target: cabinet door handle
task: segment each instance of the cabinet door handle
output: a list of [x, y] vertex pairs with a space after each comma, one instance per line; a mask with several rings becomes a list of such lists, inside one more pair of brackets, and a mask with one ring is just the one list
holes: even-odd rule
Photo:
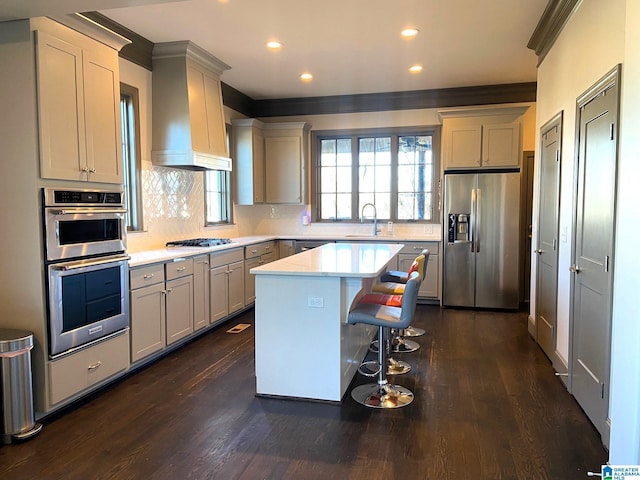
[[187, 268], [183, 266], [184, 267], [180, 267], [176, 269], [176, 272], [181, 272], [185, 270]]
[[95, 363], [88, 366], [87, 369], [90, 372], [94, 371], [99, 368], [102, 364], [101, 361], [99, 361]]
[[145, 274], [143, 277], [144, 280], [147, 280], [152, 278], [156, 275], [152, 273], [150, 274]]

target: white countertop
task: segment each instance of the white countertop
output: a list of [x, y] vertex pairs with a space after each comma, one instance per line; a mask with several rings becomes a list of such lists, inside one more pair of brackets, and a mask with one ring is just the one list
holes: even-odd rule
[[135, 267], [169, 261], [178, 258], [218, 252], [235, 248], [239, 248], [266, 241], [281, 239], [295, 239], [303, 241], [314, 240], [333, 242], [337, 241], [342, 242], [357, 241], [374, 242], [378, 244], [383, 243], [440, 241], [440, 237], [406, 237], [383, 235], [374, 236], [370, 235], [334, 235], [275, 235], [249, 236], [233, 238], [233, 243], [211, 247], [173, 247], [135, 252], [129, 252], [129, 267]]
[[250, 273], [258, 275], [266, 274], [271, 275], [329, 276], [374, 278], [381, 274], [387, 264], [402, 248], [404, 244], [366, 243], [329, 243], [322, 246], [260, 266], [251, 269]]
[[129, 263], [130, 268], [154, 263], [164, 262], [178, 258], [218, 252], [235, 248], [245, 247], [245, 246], [265, 241], [273, 240], [278, 237], [272, 236], [249, 236], [245, 237], [232, 238], [233, 242], [228, 244], [209, 247], [170, 247], [131, 253], [129, 253], [130, 258]]

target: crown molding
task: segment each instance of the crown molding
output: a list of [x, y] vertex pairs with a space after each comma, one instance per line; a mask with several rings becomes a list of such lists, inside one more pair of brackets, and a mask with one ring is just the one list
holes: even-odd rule
[[73, 14], [55, 15], [49, 16], [49, 18], [72, 29], [88, 36], [119, 52], [125, 45], [132, 43], [129, 39], [117, 32], [81, 13], [71, 13]]
[[542, 62], [546, 55], [551, 49], [556, 40], [566, 23], [581, 1], [582, 0], [549, 0], [547, 5], [527, 45], [528, 48], [534, 50], [538, 58], [538, 66]]
[[230, 69], [231, 67], [191, 41], [175, 41], [173, 42], [158, 43], [154, 44], [152, 59], [173, 58], [187, 58], [196, 61], [218, 75], [220, 75], [226, 70]]
[[350, 113], [450, 107], [529, 102], [535, 102], [537, 86], [536, 82], [452, 88], [399, 92], [300, 98], [264, 100], [253, 100], [250, 116], [257, 117]]
[[84, 12], [82, 15], [132, 41], [123, 47], [119, 52], [119, 56], [151, 71], [152, 69], [152, 53], [154, 45], [151, 41], [103, 15], [98, 12]]

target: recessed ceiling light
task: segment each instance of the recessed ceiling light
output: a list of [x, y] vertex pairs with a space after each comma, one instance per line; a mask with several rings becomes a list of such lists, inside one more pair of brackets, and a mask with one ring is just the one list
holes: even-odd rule
[[281, 48], [282, 48], [283, 44], [280, 41], [276, 40], [271, 40], [266, 43], [266, 45], [269, 49], [273, 50], [277, 50]]
[[311, 73], [305, 72], [300, 75], [300, 79], [305, 82], [309, 82], [313, 79], [313, 75]]
[[414, 65], [410, 67], [409, 70], [412, 73], [418, 73], [422, 71], [423, 70], [423, 66], [421, 65]]
[[415, 37], [419, 32], [419, 30], [413, 27], [407, 27], [402, 30], [401, 33], [402, 36], [408, 38]]

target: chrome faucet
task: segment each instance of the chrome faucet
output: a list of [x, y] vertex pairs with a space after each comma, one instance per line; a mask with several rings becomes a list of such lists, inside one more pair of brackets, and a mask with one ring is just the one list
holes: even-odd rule
[[377, 210], [374, 204], [372, 203], [367, 203], [362, 206], [360, 220], [362, 224], [365, 217], [364, 216], [364, 211], [367, 206], [371, 206], [372, 207], [374, 211], [373, 222], [373, 235], [376, 236], [380, 231], [377, 226]]

